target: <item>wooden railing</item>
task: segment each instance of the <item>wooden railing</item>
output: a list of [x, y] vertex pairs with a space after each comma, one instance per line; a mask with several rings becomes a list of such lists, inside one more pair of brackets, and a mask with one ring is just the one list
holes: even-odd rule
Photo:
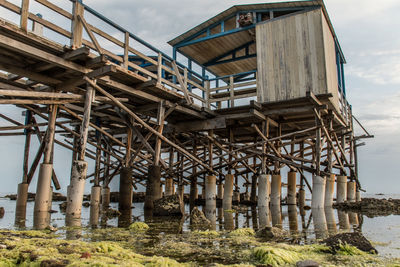
[[[216, 87], [209, 88], [206, 98], [208, 107], [214, 107], [218, 109], [222, 107], [222, 104], [225, 100], [227, 103], [226, 107], [233, 107], [238, 104], [239, 100], [243, 99], [250, 99], [257, 96], [257, 87], [256, 72], [250, 72], [243, 74], [237, 74], [230, 76], [218, 77], [209, 81], [216, 81]], [[241, 76], [250, 74], [255, 76], [246, 79], [237, 81], [236, 79]], [[223, 86], [219, 86], [220, 82], [223, 82], [227, 85]]]
[[[56, 13], [70, 21], [71, 31], [67, 30], [53, 22], [40, 16], [30, 12], [30, 0], [22, 0], [20, 7], [6, 0], [0, 0], [0, 6], [20, 16], [19, 27], [25, 31], [28, 31], [28, 21], [42, 25], [45, 29], [69, 39], [70, 45], [72, 49], [77, 49], [83, 46], [90, 48], [92, 53], [96, 53], [111, 61], [109, 64], [115, 64], [132, 71], [145, 77], [149, 80], [154, 80], [165, 88], [179, 93], [184, 96], [188, 104], [193, 104], [195, 98], [202, 106], [207, 106], [206, 101], [203, 96], [208, 92], [205, 87], [206, 81], [203, 76], [181, 64], [177, 62], [170, 57], [120, 26], [106, 18], [88, 6], [77, 0], [70, 0], [72, 3], [72, 13], [47, 0], [31, 0], [31, 2], [35, 2], [41, 4], [41, 9], [46, 8]], [[87, 13], [101, 20], [105, 25], [112, 27], [114, 36], [88, 22], [87, 20]], [[136, 43], [155, 56], [150, 56], [140, 51], [134, 47], [134, 43]], [[131, 55], [141, 59], [142, 64], [137, 64], [130, 61]], [[121, 54], [104, 48], [111, 45], [121, 50]], [[115, 37], [115, 31], [124, 37], [121, 40]], [[45, 37], [51, 40], [56, 40], [58, 37], [52, 38], [45, 35]], [[84, 39], [85, 31], [89, 37], [89, 40]]]

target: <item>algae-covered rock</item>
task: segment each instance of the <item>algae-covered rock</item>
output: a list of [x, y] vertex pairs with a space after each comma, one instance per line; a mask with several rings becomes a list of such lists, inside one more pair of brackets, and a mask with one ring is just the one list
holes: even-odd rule
[[286, 231], [276, 227], [269, 227], [267, 226], [257, 231], [256, 235], [258, 238], [262, 238], [263, 240], [268, 241], [272, 240], [277, 241], [281, 240], [288, 236], [288, 234]]
[[201, 231], [197, 230], [192, 232], [194, 233], [192, 234], [200, 236], [213, 237], [218, 237], [220, 234], [216, 231], [209, 231], [211, 230]]
[[149, 228], [149, 227], [146, 223], [142, 222], [136, 222], [134, 223], [129, 226], [129, 230], [132, 232], [144, 232], [148, 230]]
[[255, 231], [253, 229], [249, 228], [240, 228], [230, 232], [229, 235], [229, 236], [233, 237], [250, 236], [255, 236]]
[[320, 265], [319, 263], [311, 260], [303, 260], [305, 261], [300, 261], [296, 263], [296, 267], [319, 267]]
[[253, 250], [253, 255], [257, 260], [263, 264], [266, 264], [274, 267], [277, 266], [287, 265], [289, 264], [293, 265], [295, 264], [302, 259], [301, 255], [297, 252], [282, 248], [272, 247], [262, 246], [264, 247], [258, 247]]
[[346, 233], [338, 234], [334, 236], [328, 238], [323, 241], [322, 242], [331, 248], [332, 252], [336, 253], [337, 252], [344, 248], [343, 245], [347, 244], [348, 245], [353, 246], [360, 250], [365, 252], [377, 254], [378, 252], [372, 245], [362, 234], [358, 232], [353, 232], [355, 233]]
[[153, 216], [183, 216], [184, 214], [184, 204], [183, 202], [178, 195], [170, 195], [172, 196], [167, 196], [162, 198], [155, 201], [154, 200], [154, 205]]
[[191, 212], [190, 217], [190, 221], [192, 225], [207, 225], [207, 226], [211, 224], [211, 222], [207, 219], [202, 211], [201, 211], [196, 207], [194, 207]]

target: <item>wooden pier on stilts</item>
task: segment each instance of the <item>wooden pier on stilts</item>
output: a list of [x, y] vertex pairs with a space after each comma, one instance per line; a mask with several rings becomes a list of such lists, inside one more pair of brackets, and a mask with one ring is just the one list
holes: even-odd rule
[[[358, 172], [357, 149], [362, 138], [372, 137], [353, 115], [351, 106], [346, 99], [344, 72], [345, 58], [322, 0], [234, 6], [170, 41], [174, 53], [169, 56], [78, 0], [71, 0], [69, 11], [48, 0], [22, 0], [21, 6], [2, 0], [0, 8], [18, 17], [18, 24], [0, 17], [0, 105], [14, 105], [24, 111], [25, 124], [5, 115], [0, 116], [11, 125], [0, 127], [0, 136], [25, 136], [24, 160], [21, 165], [23, 176], [19, 185], [16, 212], [16, 224], [25, 221], [28, 187], [38, 171], [34, 216], [34, 228], [45, 228], [48, 224], [53, 190], [60, 190], [59, 176], [54, 170], [54, 147], [71, 150], [72, 154], [71, 176], [61, 178], [68, 179], [66, 225], [81, 226], [81, 210], [86, 181], [91, 181], [90, 223], [99, 224], [99, 212], [107, 208], [110, 201], [110, 182], [119, 177], [119, 210], [128, 223], [131, 219], [132, 193], [141, 188], [145, 191], [145, 209], [152, 211], [155, 201], [163, 196], [188, 194], [191, 209], [202, 197], [206, 205], [205, 214], [215, 223], [215, 205], [217, 198], [222, 200], [224, 209], [231, 209], [232, 201], [257, 205], [263, 210], [283, 204], [304, 206], [306, 191], [312, 195], [312, 207], [317, 209], [333, 203], [334, 189], [337, 188], [336, 202], [355, 201], [362, 189]], [[34, 3], [67, 21], [66, 25], [58, 26], [57, 19], [32, 13], [31, 7]], [[31, 138], [38, 138], [40, 145], [37, 151], [30, 151]], [[355, 137], [354, 128], [357, 124], [366, 133]], [[88, 161], [95, 161], [94, 169], [88, 169]], [[287, 198], [281, 191], [287, 187]]]

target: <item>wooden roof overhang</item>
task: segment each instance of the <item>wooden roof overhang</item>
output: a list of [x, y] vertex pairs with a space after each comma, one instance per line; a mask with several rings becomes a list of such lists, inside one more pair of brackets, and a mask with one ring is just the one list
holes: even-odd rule
[[[337, 43], [338, 49], [345, 63], [345, 60], [325, 6], [322, 0], [313, 0], [311, 1], [297, 1], [273, 3], [238, 5], [232, 7], [226, 10], [170, 41], [168, 43], [174, 47], [174, 51], [182, 54], [199, 64], [205, 67], [209, 71], [217, 76], [225, 76], [255, 70], [257, 66], [255, 36], [255, 24], [245, 27], [237, 27], [236, 22], [236, 18], [237, 14], [245, 12], [285, 11], [306, 9], [307, 8], [320, 7], [326, 17], [332, 33]], [[257, 17], [257, 23], [259, 22]]]

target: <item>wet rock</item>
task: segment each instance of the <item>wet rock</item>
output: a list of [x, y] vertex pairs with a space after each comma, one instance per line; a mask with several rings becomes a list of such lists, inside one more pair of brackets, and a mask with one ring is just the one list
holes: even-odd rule
[[67, 260], [57, 261], [59, 260], [44, 260], [40, 263], [40, 267], [63, 267], [68, 265], [69, 263], [69, 261]]
[[62, 194], [57, 192], [53, 192], [52, 199], [54, 201], [66, 201], [67, 199], [67, 197], [63, 195]]
[[0, 249], [7, 249], [7, 245], [4, 244], [0, 244]]
[[59, 204], [59, 206], [61, 213], [65, 213], [67, 208], [67, 202], [62, 202], [64, 203]]
[[396, 215], [400, 215], [400, 199], [381, 199], [369, 198], [365, 198], [358, 202], [347, 202], [333, 205], [338, 209], [345, 211], [349, 211], [361, 213], [369, 217], [383, 216], [387, 216], [392, 214]]
[[302, 208], [305, 210], [311, 210], [311, 207], [307, 205], [306, 205]]
[[314, 261], [310, 260], [303, 260], [305, 261], [300, 261], [296, 263], [296, 267], [319, 267], [320, 265], [320, 264]]
[[172, 195], [170, 196], [164, 197], [155, 201], [154, 200], [154, 205], [153, 216], [183, 216], [184, 214], [184, 206], [183, 202], [178, 195]]
[[256, 236], [265, 240], [280, 240], [284, 239], [288, 236], [288, 232], [279, 228], [267, 226], [261, 229], [256, 232]]
[[211, 223], [205, 216], [203, 212], [201, 211], [196, 207], [194, 207], [191, 212], [190, 216], [190, 220], [192, 225], [210, 225]]
[[49, 225], [50, 226], [46, 227], [46, 231], [47, 230], [51, 232], [56, 232], [58, 229], [56, 227]]
[[86, 207], [90, 207], [90, 202], [84, 202], [82, 205], [82, 206], [88, 208]]
[[4, 207], [0, 207], [0, 218], [3, 218], [5, 213], [5, 211]]
[[336, 251], [340, 249], [340, 245], [343, 244], [347, 244], [355, 247], [362, 251], [370, 253], [374, 253], [377, 254], [378, 252], [372, 245], [362, 234], [358, 232], [353, 232], [355, 233], [344, 233], [335, 235], [324, 240], [321, 242], [323, 243], [330, 247], [331, 251], [335, 253]]
[[86, 252], [82, 253], [83, 254], [79, 257], [85, 259], [91, 258], [91, 254], [89, 252]]
[[108, 218], [112, 218], [120, 216], [122, 214], [117, 210], [115, 210], [111, 208], [108, 208], [105, 212], [106, 217]]

